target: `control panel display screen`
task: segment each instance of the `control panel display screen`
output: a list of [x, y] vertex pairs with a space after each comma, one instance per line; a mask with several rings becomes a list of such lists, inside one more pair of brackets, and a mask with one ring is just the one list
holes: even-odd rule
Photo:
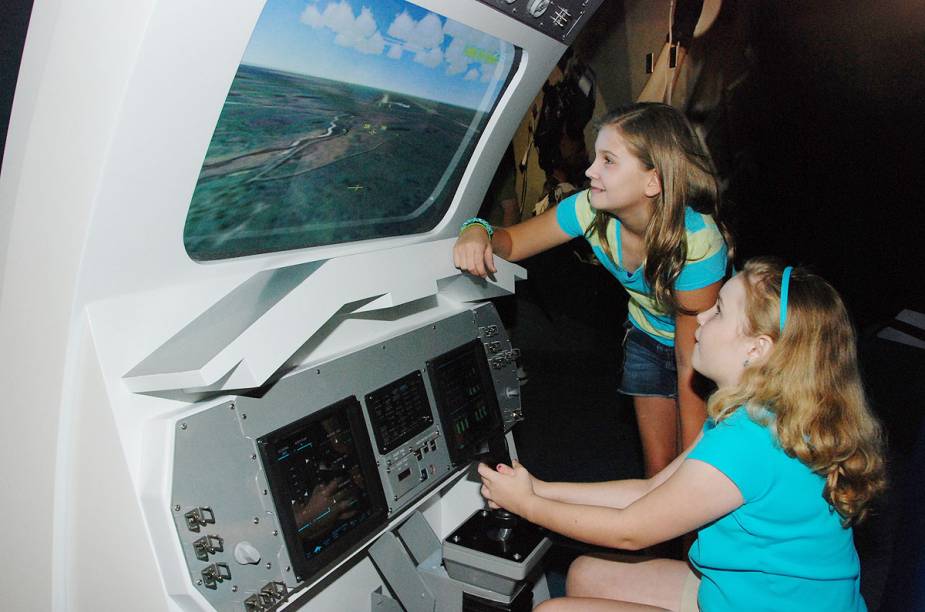
[[365, 400], [380, 454], [385, 454], [396, 448], [414, 436], [424, 431], [433, 424], [433, 415], [421, 373], [416, 371], [366, 395]]
[[258, 445], [291, 558], [298, 580], [308, 580], [350, 550], [352, 546], [381, 526], [386, 517], [384, 497], [375, 467], [358, 399], [350, 397], [258, 439]]
[[493, 384], [482, 344], [477, 339], [428, 362], [428, 371], [452, 461], [457, 464], [469, 461], [469, 456], [483, 442], [493, 435], [503, 431], [503, 426]]

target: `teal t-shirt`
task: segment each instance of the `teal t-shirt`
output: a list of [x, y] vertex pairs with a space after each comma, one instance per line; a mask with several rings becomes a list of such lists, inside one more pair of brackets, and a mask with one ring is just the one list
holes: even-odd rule
[[[597, 212], [590, 205], [589, 192], [585, 190], [566, 198], [557, 205], [556, 216], [559, 227], [571, 237], [585, 236], [598, 260], [623, 286], [629, 294], [628, 316], [632, 324], [662, 344], [674, 346], [675, 318], [658, 310], [652, 291], [644, 277], [644, 265], [634, 270], [625, 269], [622, 262], [621, 225], [617, 217], [611, 217], [606, 229], [608, 243], [615, 259], [607, 255], [597, 234], [587, 235]], [[675, 290], [688, 291], [702, 288], [724, 279], [727, 265], [727, 249], [721, 233], [712, 217], [697, 212], [689, 207], [685, 208], [685, 240], [687, 248], [687, 259], [674, 285]]]
[[860, 592], [860, 568], [851, 528], [842, 528], [839, 516], [822, 496], [824, 480], [795, 458], [789, 457], [778, 445], [771, 429], [753, 420], [745, 408], [741, 408], [718, 424], [708, 419], [704, 427], [704, 436], [687, 458], [710, 464], [727, 476], [740, 490], [745, 503], [732, 512], [700, 529], [689, 554], [690, 561], [703, 574], [697, 601], [703, 611], [825, 611], [854, 612], [867, 610]]

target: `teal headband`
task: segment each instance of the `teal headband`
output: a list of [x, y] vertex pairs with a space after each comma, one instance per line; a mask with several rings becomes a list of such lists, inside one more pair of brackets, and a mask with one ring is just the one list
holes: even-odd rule
[[793, 268], [791, 265], [784, 268], [781, 281], [780, 306], [780, 331], [783, 332], [787, 317], [787, 310], [789, 290], [790, 279]]

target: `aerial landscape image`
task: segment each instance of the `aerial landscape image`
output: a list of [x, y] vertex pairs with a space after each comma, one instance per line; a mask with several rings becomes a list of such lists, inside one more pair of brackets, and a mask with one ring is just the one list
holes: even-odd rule
[[228, 93], [203, 164], [188, 212], [184, 234], [185, 249], [193, 259], [203, 261], [429, 231], [442, 219], [488, 116], [515, 64], [515, 49], [509, 44], [400, 0], [377, 1], [371, 9], [360, 1], [268, 0]]

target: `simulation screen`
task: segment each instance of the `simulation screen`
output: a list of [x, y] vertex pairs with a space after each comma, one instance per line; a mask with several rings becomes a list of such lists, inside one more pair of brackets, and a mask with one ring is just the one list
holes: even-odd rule
[[402, 0], [320, 0], [313, 2], [268, 0], [255, 28], [222, 109], [193, 194], [184, 229], [184, 245], [193, 260], [212, 260], [429, 231], [443, 218], [490, 113], [516, 67], [520, 52], [512, 45]]
[[374, 431], [379, 454], [387, 453], [423, 431], [433, 424], [433, 416], [421, 373], [416, 371], [366, 395], [365, 401], [372, 426]]
[[503, 425], [482, 342], [475, 340], [429, 361], [427, 365], [433, 391], [452, 460], [457, 464], [468, 461], [470, 453], [493, 434], [503, 433]]
[[353, 545], [381, 525], [385, 517], [385, 506], [381, 485], [376, 474], [359, 403], [355, 397], [350, 397], [298, 421], [258, 439], [258, 444], [288, 548], [298, 579], [305, 580], [344, 553]]

